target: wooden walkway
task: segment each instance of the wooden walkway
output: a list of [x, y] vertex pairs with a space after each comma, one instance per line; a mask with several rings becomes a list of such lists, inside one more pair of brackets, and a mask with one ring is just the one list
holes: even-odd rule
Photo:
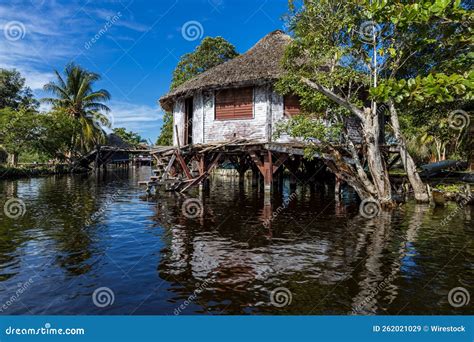
[[81, 157], [81, 158], [74, 162], [74, 166], [78, 166], [86, 168], [90, 168], [90, 165], [93, 164], [95, 168], [108, 164], [112, 159], [114, 155], [118, 153], [135, 154], [148, 154], [152, 151], [141, 149], [128, 149], [117, 147], [105, 146], [101, 146]]

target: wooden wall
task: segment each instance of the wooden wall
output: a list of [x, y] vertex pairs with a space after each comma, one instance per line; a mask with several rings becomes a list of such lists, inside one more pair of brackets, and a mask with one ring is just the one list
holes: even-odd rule
[[219, 142], [237, 138], [254, 139], [266, 141], [267, 105], [267, 94], [264, 87], [256, 87], [254, 90], [253, 119], [215, 120], [214, 99], [214, 94], [206, 94], [204, 104], [204, 129], [203, 136], [204, 143]]
[[182, 146], [185, 140], [185, 126], [184, 99], [179, 99], [181, 100], [176, 101], [174, 105], [173, 112], [173, 146], [177, 146], [178, 144], [178, 140], [177, 138], [175, 126], [177, 126], [178, 130], [178, 134], [180, 143]]
[[[285, 143], [302, 141], [302, 139], [292, 138], [284, 133], [277, 139], [273, 138], [278, 124], [287, 121], [290, 115], [284, 113], [284, 98], [267, 86], [254, 87], [253, 119], [245, 119], [215, 120], [214, 96], [214, 92], [195, 93], [193, 100], [193, 143], [196, 144], [222, 142], [238, 138], [247, 139], [252, 139], [263, 142], [271, 141]], [[173, 116], [174, 114], [174, 125], [178, 125], [179, 136], [181, 145], [185, 145], [185, 133], [187, 124], [184, 111], [184, 99], [180, 99], [175, 102]], [[353, 122], [348, 122], [349, 133], [355, 140], [359, 140], [361, 136], [357, 129], [357, 125]], [[177, 147], [176, 131], [173, 129], [173, 144]]]

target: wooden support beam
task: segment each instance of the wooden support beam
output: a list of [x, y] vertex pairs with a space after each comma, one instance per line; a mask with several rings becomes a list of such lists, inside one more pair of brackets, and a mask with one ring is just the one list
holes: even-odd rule
[[273, 164], [273, 173], [275, 174], [279, 168], [288, 158], [288, 154], [281, 154], [277, 160]]
[[257, 155], [256, 151], [250, 151], [249, 153], [253, 162], [254, 162], [256, 166], [263, 176], [265, 175], [264, 165], [261, 160], [261, 158]]
[[193, 177], [183, 157], [178, 150], [175, 155], [177, 160], [186, 176], [189, 179], [193, 179]]
[[175, 127], [175, 132], [177, 141], [178, 149], [179, 151], [181, 147], [180, 144], [179, 133], [178, 126], [177, 125], [173, 126]]
[[176, 159], [176, 155], [174, 153], [170, 159], [168, 164], [164, 170], [162, 177], [163, 180], [167, 180], [166, 179]]
[[199, 174], [201, 175], [205, 173], [206, 167], [205, 155], [198, 155], [197, 158], [198, 158], [198, 162]]
[[207, 174], [209, 174], [214, 168], [218, 166], [220, 158], [224, 154], [221, 152], [217, 154], [211, 163], [206, 171]]
[[180, 192], [184, 192], [191, 187], [196, 185], [203, 181], [209, 176], [210, 172], [219, 165], [219, 161], [222, 155], [222, 153], [218, 153], [216, 157], [213, 160], [206, 171], [202, 174], [193, 180], [183, 188]]
[[273, 168], [272, 155], [270, 151], [267, 151], [267, 153], [264, 153], [264, 161], [263, 165], [264, 171], [264, 181], [265, 191], [271, 191], [271, 188], [273, 180]]

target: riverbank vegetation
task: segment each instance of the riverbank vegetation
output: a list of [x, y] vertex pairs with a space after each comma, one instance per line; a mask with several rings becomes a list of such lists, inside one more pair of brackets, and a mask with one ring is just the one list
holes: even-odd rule
[[[279, 90], [284, 93], [296, 93], [300, 98], [305, 113], [282, 125], [282, 129], [294, 137], [305, 137], [308, 142], [313, 142], [307, 152], [312, 156], [315, 151], [327, 155], [326, 163], [336, 176], [350, 185], [362, 199], [373, 199], [385, 206], [393, 205], [393, 185], [390, 180], [386, 146], [390, 144], [398, 149], [404, 169], [416, 199], [421, 202], [427, 202], [429, 198], [427, 188], [417, 172], [417, 163], [448, 158], [467, 159], [472, 152], [472, 144], [467, 133], [469, 129], [469, 111], [472, 107], [473, 81], [472, 29], [469, 25], [474, 17], [467, 2], [442, 0], [409, 2], [369, 1], [321, 1], [304, 1], [304, 7], [296, 7], [297, 2], [290, 1], [291, 13], [288, 21], [295, 38], [286, 53], [284, 64], [288, 74], [279, 84]], [[362, 134], [361, 142], [347, 133], [347, 122], [356, 123]]]
[[[110, 94], [104, 89], [94, 90], [95, 83], [100, 79], [99, 75], [74, 64], [70, 64], [65, 67], [63, 74], [55, 70], [56, 80], [45, 85], [44, 90], [50, 93], [52, 97], [36, 99], [30, 89], [25, 86], [25, 80], [18, 71], [0, 69], [0, 164], [9, 164], [3, 167], [1, 175], [31, 175], [62, 172], [69, 169], [70, 164], [99, 145], [105, 143], [107, 135], [105, 129], [111, 127], [107, 114], [111, 111], [105, 104], [110, 98]], [[138, 146], [142, 139], [138, 134], [128, 131], [123, 128], [116, 128], [113, 132], [132, 146]], [[40, 110], [40, 103], [50, 106], [48, 110]], [[19, 166], [18, 162], [32, 164], [27, 168]], [[42, 167], [38, 164], [49, 164]], [[66, 164], [58, 168], [58, 164]]]

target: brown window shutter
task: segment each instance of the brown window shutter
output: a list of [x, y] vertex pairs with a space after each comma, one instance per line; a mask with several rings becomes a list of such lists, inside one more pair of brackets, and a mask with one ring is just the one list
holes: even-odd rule
[[249, 87], [245, 88], [229, 89], [216, 91], [215, 96], [215, 116], [216, 120], [248, 119], [253, 118], [253, 88]]
[[298, 96], [294, 95], [285, 95], [284, 98], [284, 111], [285, 115], [290, 116], [294, 116], [300, 114], [301, 109], [300, 108], [300, 100]]

